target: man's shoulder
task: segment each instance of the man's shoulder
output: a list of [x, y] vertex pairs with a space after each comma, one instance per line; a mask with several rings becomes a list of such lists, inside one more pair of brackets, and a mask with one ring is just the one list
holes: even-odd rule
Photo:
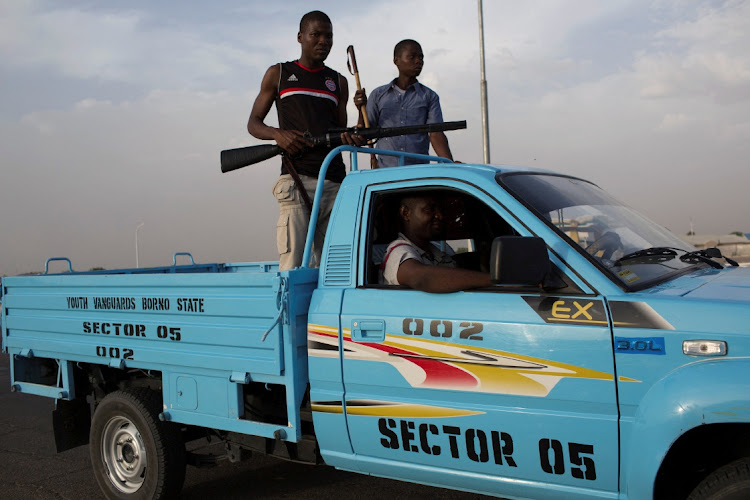
[[[395, 273], [403, 261], [411, 259], [422, 261], [420, 251], [417, 247], [412, 244], [408, 239], [400, 237], [390, 243], [387, 248], [384, 254], [381, 265], [381, 269], [385, 271], [385, 274], [389, 276], [393, 273]], [[396, 278], [391, 277], [391, 281]], [[398, 283], [396, 281], [392, 283]]]
[[407, 246], [414, 247], [414, 244], [409, 241], [409, 240], [402, 236], [399, 236], [398, 238], [392, 241], [388, 244], [387, 249], [388, 251], [392, 250], [397, 247], [406, 245]]
[[[391, 254], [401, 254], [405, 253], [418, 255], [422, 252], [412, 242], [400, 233], [397, 238], [388, 244], [385, 254], [385, 259], [386, 261]], [[401, 261], [400, 258], [395, 260]]]
[[326, 65], [324, 65], [324, 70], [328, 72], [332, 73], [339, 76], [343, 76], [336, 70]]
[[284, 65], [288, 63], [280, 62], [278, 62], [273, 64], [268, 67], [266, 73], [279, 73]]
[[429, 87], [418, 81], [414, 85], [416, 90], [424, 94], [425, 96], [438, 98], [439, 97], [437, 93]]
[[389, 81], [389, 82], [383, 85], [376, 87], [370, 94], [371, 99], [372, 97], [384, 94], [391, 88], [393, 81]]

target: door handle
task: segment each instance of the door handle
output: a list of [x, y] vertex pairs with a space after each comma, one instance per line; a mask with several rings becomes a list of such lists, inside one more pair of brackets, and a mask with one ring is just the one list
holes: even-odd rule
[[385, 320], [352, 320], [351, 335], [353, 341], [360, 342], [383, 342], [385, 338]]

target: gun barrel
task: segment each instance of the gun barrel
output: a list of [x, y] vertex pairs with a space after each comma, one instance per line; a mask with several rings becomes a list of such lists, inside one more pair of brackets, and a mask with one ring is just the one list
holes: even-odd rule
[[[441, 123], [385, 128], [356, 128], [332, 130], [322, 136], [308, 137], [313, 147], [327, 147], [331, 148], [342, 145], [341, 133], [347, 131], [368, 140], [386, 137], [463, 129], [467, 128], [467, 121], [454, 121]], [[231, 171], [266, 160], [282, 153], [282, 149], [277, 145], [265, 144], [221, 151], [221, 169], [223, 173]]]
[[364, 138], [368, 140], [395, 136], [455, 130], [467, 128], [467, 122], [464, 120], [430, 124], [380, 128], [362, 128], [338, 129], [330, 131], [322, 136], [313, 137], [311, 140], [314, 147], [321, 146], [334, 147], [342, 144], [340, 137], [340, 133], [346, 131]]

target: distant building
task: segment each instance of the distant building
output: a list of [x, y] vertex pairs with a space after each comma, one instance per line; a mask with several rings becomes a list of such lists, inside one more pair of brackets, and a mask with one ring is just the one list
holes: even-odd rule
[[702, 249], [716, 247], [721, 251], [723, 256], [732, 258], [740, 262], [750, 262], [750, 239], [749, 235], [740, 236], [733, 234], [720, 235], [704, 234], [682, 236], [683, 240], [693, 245], [698, 249]]

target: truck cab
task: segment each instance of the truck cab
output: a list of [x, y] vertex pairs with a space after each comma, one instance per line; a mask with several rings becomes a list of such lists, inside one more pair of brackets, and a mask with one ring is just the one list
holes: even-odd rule
[[[342, 187], [332, 218], [308, 325], [311, 398], [322, 455], [326, 462], [346, 469], [514, 497], [619, 497], [641, 498], [686, 496], [710, 470], [748, 455], [747, 410], [737, 402], [744, 397], [736, 376], [746, 368], [749, 269], [720, 265], [585, 180], [541, 170], [461, 164], [439, 164], [351, 173]], [[548, 255], [550, 270], [542, 286], [497, 283], [491, 287], [446, 294], [431, 294], [378, 282], [384, 245], [396, 238], [396, 201], [405, 194], [427, 191], [442, 198], [447, 241], [459, 266], [491, 273], [492, 242], [499, 238], [541, 238]], [[322, 435], [344, 433], [349, 439], [323, 439]]]

